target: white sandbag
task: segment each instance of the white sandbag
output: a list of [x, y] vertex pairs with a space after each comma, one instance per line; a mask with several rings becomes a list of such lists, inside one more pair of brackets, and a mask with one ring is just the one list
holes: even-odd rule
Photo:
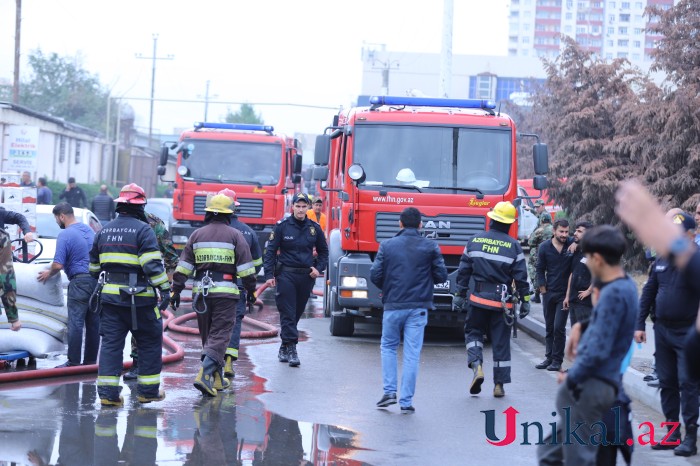
[[[66, 341], [67, 328], [65, 323], [56, 320], [42, 314], [23, 309], [18, 307], [19, 313], [19, 318], [22, 324], [22, 329], [32, 329], [42, 331], [63, 342]], [[0, 329], [10, 329], [11, 325], [7, 320], [6, 315], [0, 315]]]
[[19, 331], [15, 332], [11, 330], [4, 329], [0, 329], [0, 352], [6, 352], [14, 350], [23, 350], [29, 352], [34, 358], [44, 358], [50, 353], [65, 352], [65, 345], [60, 341], [44, 332], [38, 330], [27, 328], [23, 328]]
[[13, 263], [14, 267], [17, 285], [17, 295], [22, 296], [29, 297], [45, 303], [57, 306], [65, 305], [63, 289], [61, 281], [61, 274], [56, 274], [43, 283], [37, 280], [38, 273], [49, 268], [48, 264], [35, 264]]
[[16, 303], [18, 308], [42, 314], [46, 316], [59, 321], [65, 324], [68, 322], [68, 313], [67, 306], [56, 306], [39, 301], [35, 299], [23, 296], [17, 296]]

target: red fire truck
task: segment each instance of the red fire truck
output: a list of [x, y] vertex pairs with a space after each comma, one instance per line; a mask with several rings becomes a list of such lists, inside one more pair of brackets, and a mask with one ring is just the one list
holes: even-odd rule
[[202, 226], [207, 195], [216, 193], [222, 189], [229, 188], [236, 191], [240, 205], [236, 210], [240, 219], [254, 229], [262, 247], [278, 220], [282, 219], [289, 210], [292, 196], [301, 180], [302, 156], [299, 140], [275, 134], [273, 126], [261, 125], [199, 122], [190, 130], [184, 131], [177, 143], [165, 143], [161, 151], [159, 175], [164, 175], [169, 155], [174, 152], [177, 156], [177, 170], [173, 200], [173, 214], [175, 221], [170, 231], [175, 247], [181, 249], [194, 229]]
[[[320, 180], [328, 202], [324, 203], [328, 220], [329, 260], [324, 297], [326, 315], [330, 317], [330, 333], [337, 336], [353, 335], [355, 319], [381, 320], [382, 310], [381, 291], [370, 282], [370, 269], [381, 241], [392, 237], [398, 232], [400, 211], [409, 206], [418, 208], [423, 216], [423, 232], [426, 237], [438, 242], [450, 274], [447, 281], [435, 287], [434, 304], [436, 310], [429, 313], [429, 326], [462, 327], [466, 315], [452, 310], [458, 264], [468, 238], [487, 227], [486, 213], [501, 200], [517, 201], [516, 148], [516, 128], [511, 118], [494, 110], [496, 105], [485, 100], [444, 99], [382, 96], [369, 99], [372, 106], [351, 108], [340, 113], [316, 141], [314, 179]], [[537, 189], [546, 189], [548, 164], [547, 146], [538, 142], [533, 147], [533, 159], [537, 175], [534, 182]], [[517, 239], [517, 221], [509, 232]]]

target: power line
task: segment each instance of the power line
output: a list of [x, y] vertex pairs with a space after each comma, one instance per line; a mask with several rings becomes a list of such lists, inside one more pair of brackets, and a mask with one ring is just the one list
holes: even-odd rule
[[[219, 101], [209, 100], [208, 104], [237, 105], [245, 104], [257, 106], [286, 106], [306, 108], [324, 109], [337, 110], [341, 105], [332, 106], [316, 105], [285, 102], [261, 102], [239, 101]], [[134, 100], [138, 101], [147, 100], [151, 100], [159, 102], [191, 103], [201, 104], [207, 102], [199, 99], [173, 99], [159, 98], [137, 97], [121, 97], [122, 100]]]
[[170, 60], [174, 59], [174, 55], [170, 54], [163, 57], [158, 57], [156, 52], [157, 48], [157, 44], [158, 34], [153, 34], [153, 53], [151, 57], [145, 57], [138, 53], [134, 56], [139, 59], [152, 59], [152, 69], [151, 90], [150, 105], [149, 128], [148, 144], [151, 145], [152, 130], [153, 124], [153, 116], [154, 94], [155, 78], [156, 64], [156, 60]]

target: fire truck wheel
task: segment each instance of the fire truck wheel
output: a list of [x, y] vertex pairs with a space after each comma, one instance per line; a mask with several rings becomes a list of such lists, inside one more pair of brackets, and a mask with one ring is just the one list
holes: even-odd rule
[[330, 323], [330, 331], [331, 335], [336, 336], [352, 336], [354, 332], [354, 319], [352, 316], [345, 314], [331, 314]]

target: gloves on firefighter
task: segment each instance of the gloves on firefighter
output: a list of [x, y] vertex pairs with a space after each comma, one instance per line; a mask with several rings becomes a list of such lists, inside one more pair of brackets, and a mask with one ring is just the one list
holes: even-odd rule
[[255, 293], [249, 292], [246, 295], [246, 300], [247, 304], [252, 306], [256, 304], [257, 300], [257, 298], [255, 295]]
[[172, 311], [177, 311], [180, 305], [180, 293], [173, 293], [170, 297], [170, 307], [174, 310]]
[[453, 307], [455, 311], [461, 312], [466, 311], [466, 298], [462, 296], [458, 295], [454, 295], [453, 303]]
[[158, 306], [158, 310], [162, 311], [166, 310], [170, 302], [171, 298], [170, 292], [169, 290], [165, 290], [165, 291], [161, 290], [160, 292], [161, 296], [161, 300]]
[[530, 302], [522, 302], [520, 306], [519, 315], [519, 319], [524, 319], [530, 312]]

